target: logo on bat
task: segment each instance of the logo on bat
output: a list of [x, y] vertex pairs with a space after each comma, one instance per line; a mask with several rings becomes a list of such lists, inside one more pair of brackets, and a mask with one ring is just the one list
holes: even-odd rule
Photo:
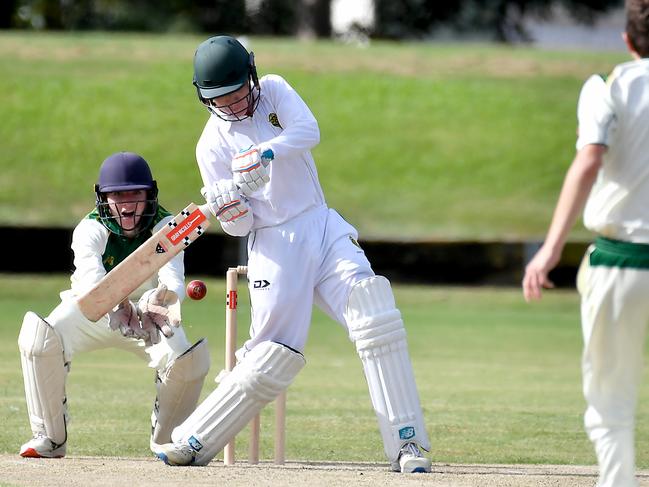
[[173, 245], [177, 245], [183, 241], [187, 234], [195, 230], [200, 229], [200, 224], [206, 220], [206, 216], [198, 209], [196, 209], [179, 225], [169, 232], [166, 236]]

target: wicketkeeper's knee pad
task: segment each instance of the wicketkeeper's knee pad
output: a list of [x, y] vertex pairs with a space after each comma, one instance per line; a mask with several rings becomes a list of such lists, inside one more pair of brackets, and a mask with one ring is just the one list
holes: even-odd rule
[[184, 421], [195, 408], [198, 401], [205, 377], [209, 371], [210, 363], [209, 352], [206, 339], [202, 339], [178, 357], [162, 372], [156, 374], [157, 395], [151, 418], [152, 422], [151, 447], [155, 452], [155, 444], [167, 443], [171, 441], [171, 433], [174, 428]]
[[18, 340], [21, 356], [27, 406], [31, 428], [34, 435], [42, 434], [48, 437], [57, 447], [64, 444], [67, 440], [65, 383], [67, 371], [61, 339], [53, 328], [39, 316], [32, 312], [27, 312], [24, 317]]
[[384, 276], [374, 276], [357, 282], [351, 290], [345, 314], [351, 340], [355, 343], [359, 355], [362, 361], [373, 405], [377, 415], [386, 455], [391, 462], [396, 461], [401, 447], [408, 442], [414, 442], [427, 451], [431, 448], [424, 422], [407, 345], [406, 334], [400, 312], [396, 307], [390, 283]]
[[182, 424], [173, 430], [172, 437], [173, 442], [189, 445], [196, 453], [194, 464], [205, 465], [211, 461], [240, 430], [267, 404], [274, 400], [279, 394], [288, 387], [305, 364], [304, 355], [276, 342], [262, 342], [246, 354], [242, 361], [237, 364], [231, 372], [226, 375], [219, 385]]

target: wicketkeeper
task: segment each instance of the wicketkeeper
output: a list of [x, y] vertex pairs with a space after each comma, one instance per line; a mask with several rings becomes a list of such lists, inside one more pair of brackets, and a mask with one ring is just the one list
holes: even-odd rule
[[147, 162], [139, 154], [120, 152], [109, 156], [102, 164], [96, 186], [96, 208], [79, 223], [73, 232], [72, 243], [75, 270], [71, 277], [71, 289], [61, 293], [62, 302], [45, 319], [31, 311], [26, 313], [18, 339], [21, 356], [27, 406], [33, 438], [20, 447], [20, 455], [24, 457], [63, 457], [66, 451], [67, 439], [67, 403], [65, 384], [72, 360], [76, 353], [111, 347], [129, 351], [146, 360], [154, 370], [157, 395], [153, 408], [150, 446], [154, 454], [158, 452], [157, 445], [171, 441], [171, 431], [183, 421], [195, 407], [209, 366], [209, 356], [206, 341], [200, 340], [192, 346], [188, 340], [181, 324], [180, 303], [184, 296], [184, 273], [183, 252], [177, 255], [128, 298], [95, 323], [82, 316], [75, 299], [92, 288], [97, 282], [171, 219], [172, 215], [158, 204], [158, 189]]
[[347, 330], [361, 358], [383, 441], [385, 452], [395, 472], [428, 472], [432, 462], [420, 452], [430, 447], [408, 351], [404, 326], [387, 278], [375, 275], [363, 251], [357, 243], [357, 231], [335, 211], [327, 207], [311, 152], [320, 139], [318, 124], [308, 107], [286, 80], [275, 74], [258, 79], [252, 53], [231, 36], [216, 36], [199, 45], [194, 57], [194, 84], [200, 101], [211, 113], [195, 151], [204, 186], [203, 194], [226, 233], [235, 236], [248, 236], [248, 279], [253, 313], [250, 338], [237, 353], [238, 365], [209, 397], [172, 433], [173, 444], [164, 445], [160, 458], [171, 465], [208, 464], [262, 407], [286, 389], [305, 364], [304, 351], [314, 302]]

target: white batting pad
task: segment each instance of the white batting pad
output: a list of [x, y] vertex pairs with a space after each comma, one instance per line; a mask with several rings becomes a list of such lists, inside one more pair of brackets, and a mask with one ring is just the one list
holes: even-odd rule
[[170, 442], [172, 430], [186, 419], [195, 408], [198, 401], [205, 377], [209, 371], [210, 359], [206, 340], [202, 339], [173, 361], [166, 370], [156, 377], [156, 386], [158, 391], [151, 418], [152, 424], [151, 449], [155, 451], [155, 445]]
[[283, 345], [273, 342], [262, 342], [246, 354], [242, 361], [222, 380], [220, 384], [181, 425], [174, 429], [172, 435], [173, 442], [188, 445], [196, 452], [194, 463], [198, 465], [207, 465], [225, 446], [264, 406], [274, 400], [281, 392], [287, 388], [305, 364], [303, 355]]
[[390, 284], [386, 277], [374, 276], [355, 283], [350, 294], [345, 316], [349, 329], [351, 339], [355, 344], [363, 365], [373, 406], [377, 415], [386, 455], [391, 462], [396, 461], [401, 447], [408, 442], [413, 442], [426, 450], [430, 450], [430, 442], [426, 431], [407, 346], [406, 334], [400, 312], [396, 307]]
[[57, 446], [63, 445], [67, 440], [66, 421], [66, 405], [65, 388], [66, 368], [61, 340], [53, 328], [35, 313], [27, 312], [24, 317], [18, 340], [21, 356], [27, 406], [32, 431], [34, 435], [41, 434], [45, 435]]

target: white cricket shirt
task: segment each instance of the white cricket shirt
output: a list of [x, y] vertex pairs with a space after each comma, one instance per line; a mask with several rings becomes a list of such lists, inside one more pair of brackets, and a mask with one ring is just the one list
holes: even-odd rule
[[602, 77], [593, 76], [587, 80], [582, 89], [578, 104], [579, 135], [577, 142], [578, 150], [589, 144], [602, 144], [608, 147], [603, 159], [603, 165], [587, 202], [584, 213], [584, 223], [587, 228], [605, 237], [635, 242], [649, 243], [649, 58], [617, 65], [605, 83]]
[[271, 149], [275, 156], [270, 165], [270, 182], [249, 197], [254, 219], [252, 230], [281, 224], [310, 209], [325, 205], [325, 200], [318, 178], [316, 167], [310, 150], [319, 143], [320, 135], [317, 122], [308, 107], [293, 88], [279, 75], [266, 75], [260, 79], [261, 92], [259, 104], [253, 116], [242, 121], [230, 122], [211, 115], [197, 144], [196, 157], [204, 186], [211, 186], [214, 182], [232, 179], [231, 160], [241, 151], [257, 145], [262, 150]]

